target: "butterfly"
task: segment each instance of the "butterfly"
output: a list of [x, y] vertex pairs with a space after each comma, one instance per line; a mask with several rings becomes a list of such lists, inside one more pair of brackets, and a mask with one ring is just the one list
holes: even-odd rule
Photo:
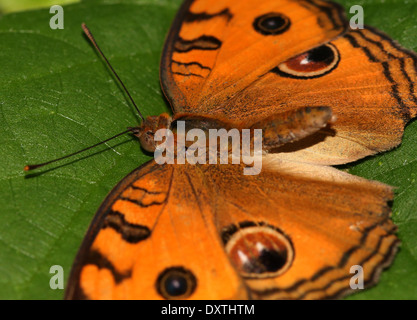
[[404, 127], [417, 113], [416, 81], [417, 77], [417, 56], [401, 47], [382, 32], [370, 27], [354, 30], [349, 29], [342, 7], [334, 3], [318, 0], [252, 0], [230, 1], [186, 0], [179, 10], [167, 38], [161, 61], [160, 76], [162, 88], [174, 114], [148, 117], [135, 132], [145, 150], [155, 151], [154, 135], [158, 128], [174, 128], [179, 121], [187, 123], [187, 129], [236, 128], [262, 129], [264, 149], [262, 171], [257, 175], [244, 175], [240, 164], [159, 164], [152, 160], [136, 169], [121, 181], [110, 193], [97, 211], [74, 262], [66, 292], [66, 299], [326, 299], [343, 297], [351, 292], [352, 266], [361, 266], [366, 287], [376, 283], [382, 270], [391, 264], [399, 245], [395, 226], [390, 219], [389, 201], [394, 198], [391, 186], [351, 175], [330, 166], [348, 163], [390, 149], [400, 144]]

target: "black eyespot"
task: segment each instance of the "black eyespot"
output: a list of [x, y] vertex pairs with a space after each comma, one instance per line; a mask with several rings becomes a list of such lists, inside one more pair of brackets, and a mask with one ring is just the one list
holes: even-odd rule
[[313, 49], [288, 60], [272, 70], [272, 72], [276, 73], [283, 77], [287, 77], [299, 79], [308, 79], [320, 77], [330, 73], [332, 71], [337, 67], [340, 60], [340, 55], [336, 47], [329, 43]]
[[228, 228], [223, 232], [222, 237], [226, 243], [226, 252], [234, 265], [242, 277], [249, 278], [267, 278], [276, 277], [288, 270], [292, 263], [294, 255], [294, 250], [289, 238], [276, 228], [263, 223], [253, 224], [255, 223], [240, 223], [238, 227], [234, 225]]
[[196, 279], [192, 272], [182, 267], [173, 267], [164, 270], [159, 276], [156, 283], [156, 287], [159, 294], [166, 299], [185, 299], [189, 297], [194, 291], [196, 287]]
[[291, 24], [290, 19], [286, 16], [280, 13], [271, 12], [258, 17], [257, 17], [253, 23], [253, 26], [256, 31], [264, 35], [277, 35], [282, 33], [288, 30]]

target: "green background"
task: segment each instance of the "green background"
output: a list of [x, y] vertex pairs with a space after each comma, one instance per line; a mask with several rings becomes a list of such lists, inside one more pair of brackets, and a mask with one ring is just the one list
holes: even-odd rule
[[[29, 176], [22, 172], [23, 165], [46, 161], [89, 146], [139, 123], [133, 109], [107, 69], [81, 33], [80, 23], [86, 22], [145, 115], [156, 115], [169, 109], [161, 93], [158, 75], [160, 55], [166, 33], [181, 1], [171, 0], [90, 0], [65, 6], [65, 30], [50, 30], [49, 25], [49, 8], [8, 14], [4, 12], [23, 9], [28, 4], [32, 7], [37, 1], [0, 1], [0, 41], [1, 45], [0, 61], [0, 299], [61, 299], [64, 290], [51, 290], [49, 268], [55, 264], [63, 266], [67, 277], [75, 255], [94, 213], [109, 191], [128, 173], [150, 158], [142, 153], [139, 144], [131, 137], [125, 136], [81, 156]], [[401, 250], [391, 268], [383, 273], [379, 284], [372, 289], [353, 295], [348, 299], [417, 299], [417, 187], [416, 183], [417, 165], [417, 122], [407, 126], [402, 145], [394, 150], [343, 168], [354, 174], [381, 181], [397, 187], [393, 210], [393, 219], [399, 227], [399, 236], [402, 241]], [[363, 5], [365, 12], [365, 23], [380, 28], [407, 48], [417, 51], [417, 1], [374, 0], [370, 1], [338, 1], [348, 7], [358, 4]], [[39, 1], [42, 8], [49, 1]]]
[[0, 0], [0, 13], [6, 13], [22, 11], [39, 8], [44, 8], [49, 7], [53, 5], [61, 5], [79, 2], [82, 0]]

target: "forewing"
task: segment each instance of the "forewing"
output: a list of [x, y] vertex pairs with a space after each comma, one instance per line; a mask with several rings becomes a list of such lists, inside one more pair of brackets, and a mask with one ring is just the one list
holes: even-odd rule
[[[175, 112], [189, 112], [201, 114], [211, 114], [211, 109], [226, 102], [238, 92], [243, 90], [254, 81], [280, 63], [317, 45], [329, 41], [345, 31], [346, 26], [343, 11], [339, 5], [325, 1], [315, 0], [269, 0], [265, 1], [247, 0], [236, 1], [228, 0], [215, 1], [205, 0], [185, 1], [179, 11], [166, 41], [161, 63], [161, 80], [163, 89]], [[279, 27], [272, 32], [263, 30], [263, 26], [269, 23]]]

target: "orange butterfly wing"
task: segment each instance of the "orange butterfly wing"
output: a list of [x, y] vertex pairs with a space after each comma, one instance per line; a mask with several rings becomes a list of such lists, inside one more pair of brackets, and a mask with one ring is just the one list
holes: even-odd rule
[[[120, 182], [109, 195], [96, 214], [75, 261], [66, 293], [66, 299], [145, 299], [184, 298], [192, 295], [192, 299], [227, 299], [248, 297], [242, 282], [231, 265], [221, 245], [220, 240], [210, 220], [209, 207], [209, 200], [199, 201], [204, 195], [204, 190], [195, 190], [187, 179], [187, 174], [182, 166], [162, 166], [151, 161], [134, 171]], [[180, 294], [170, 295], [173, 289], [165, 285], [173, 276], [186, 282], [187, 288], [183, 291], [173, 291]]]
[[[312, 299], [337, 298], [345, 295], [351, 291], [350, 282], [355, 272], [350, 271], [353, 266], [362, 266], [365, 289], [376, 282], [382, 269], [390, 264], [396, 252], [399, 241], [395, 235], [396, 227], [389, 218], [390, 210], [387, 203], [393, 196], [391, 188], [383, 184], [350, 175], [333, 168], [275, 160], [271, 162], [266, 161], [261, 174], [257, 176], [242, 176], [239, 166], [204, 166], [205, 178], [212, 183], [212, 204], [222, 238], [226, 240], [225, 247], [231, 260], [238, 269], [250, 291], [252, 299]], [[285, 241], [275, 241], [268, 235], [276, 231], [288, 239], [289, 244], [285, 245]], [[279, 257], [287, 260], [280, 270]], [[249, 275], [247, 270], [254, 270]]]
[[[214, 109], [227, 101], [228, 96], [245, 89], [248, 85], [280, 63], [293, 56], [332, 39], [345, 31], [346, 25], [341, 7], [336, 4], [318, 0], [303, 0], [299, 1], [285, 0], [258, 1], [254, 0], [240, 1], [187, 0], [182, 6], [174, 22], [165, 44], [164, 52], [161, 62], [161, 77], [162, 87], [175, 112], [189, 112], [201, 114], [211, 114]], [[265, 34], [261, 22], [267, 23], [267, 14], [276, 14], [278, 21], [283, 23], [277, 29]]]
[[[366, 285], [374, 283], [383, 267], [390, 262], [399, 243], [394, 233], [396, 229], [389, 219], [389, 208], [385, 202], [392, 199], [392, 191], [388, 186], [349, 175], [332, 168], [281, 162], [269, 164], [259, 176], [244, 176], [239, 165], [158, 165], [152, 161], [129, 175], [113, 190], [102, 206], [83, 243], [70, 277], [66, 298], [75, 299], [150, 299], [173, 298], [210, 299], [255, 298], [261, 299], [280, 298], [335, 298], [349, 291], [350, 268], [355, 265], [363, 266]], [[287, 240], [279, 242], [270, 240], [277, 232]], [[175, 280], [184, 285], [175, 288]], [[256, 229], [259, 234], [250, 234]]]
[[300, 60], [308, 54], [303, 54], [279, 65], [239, 94], [230, 102], [224, 104], [216, 111], [220, 113], [228, 112], [228, 117], [235, 117], [239, 113], [246, 117], [250, 117], [250, 110], [257, 108], [263, 117], [284, 111], [296, 109], [303, 106], [330, 106], [337, 120], [331, 127], [301, 142], [284, 148], [276, 156], [281, 158], [329, 165], [344, 164], [383, 151], [391, 149], [400, 144], [405, 124], [417, 114], [417, 90], [415, 86], [417, 79], [417, 55], [404, 49], [380, 32], [368, 27], [363, 30], [351, 31], [345, 35], [314, 51], [329, 47], [337, 49], [333, 60], [337, 60], [337, 66], [327, 71], [318, 64], [316, 74], [310, 70], [296, 71], [301, 66]]

